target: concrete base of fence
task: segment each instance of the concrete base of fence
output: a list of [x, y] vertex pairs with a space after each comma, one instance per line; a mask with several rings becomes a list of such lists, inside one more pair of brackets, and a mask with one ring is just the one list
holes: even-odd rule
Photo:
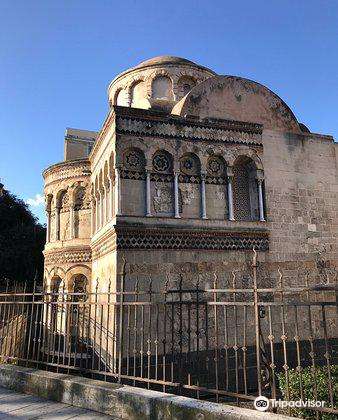
[[13, 365], [0, 365], [0, 385], [17, 391], [34, 395], [107, 414], [119, 418], [127, 420], [268, 420], [289, 419], [289, 417], [268, 413], [263, 413], [253, 410], [235, 407], [227, 405], [201, 401], [165, 393], [89, 379], [85, 378], [21, 367]]

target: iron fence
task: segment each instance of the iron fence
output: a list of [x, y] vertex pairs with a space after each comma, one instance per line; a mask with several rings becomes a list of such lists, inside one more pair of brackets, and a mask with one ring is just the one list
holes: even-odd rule
[[[200, 398], [238, 403], [252, 401], [260, 394], [272, 399], [309, 399], [305, 376], [311, 375], [312, 397], [316, 400], [323, 397], [323, 380], [318, 373], [324, 369], [327, 406], [307, 408], [318, 418], [327, 413], [338, 414], [337, 405], [338, 326], [337, 287], [321, 286], [310, 286], [307, 275], [303, 287], [285, 287], [281, 271], [277, 287], [259, 287], [257, 276], [257, 259], [254, 251], [251, 282], [247, 287], [239, 286], [237, 273], [233, 273], [231, 281], [224, 283], [214, 274], [213, 284], [206, 288], [197, 277], [196, 282], [186, 282], [182, 275], [176, 282], [168, 277], [162, 282], [149, 280], [146, 286], [141, 286], [137, 278], [127, 277], [124, 268], [119, 277], [119, 285], [108, 281], [96, 281], [80, 292], [67, 291], [62, 284], [54, 293], [38, 289], [35, 283], [33, 291], [28, 292], [24, 289], [13, 294], [6, 291], [0, 294], [0, 355], [1, 361], [57, 371], [91, 376], [95, 378]], [[290, 369], [297, 371], [296, 391], [294, 381], [290, 381]]]

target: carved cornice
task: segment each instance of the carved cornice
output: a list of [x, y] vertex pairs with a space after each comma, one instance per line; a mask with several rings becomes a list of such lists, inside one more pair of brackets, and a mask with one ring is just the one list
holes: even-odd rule
[[85, 248], [64, 250], [64, 249], [56, 251], [45, 251], [44, 254], [45, 264], [46, 266], [62, 264], [86, 262], [87, 263], [92, 261], [92, 253], [90, 247]]
[[58, 182], [67, 179], [79, 177], [89, 177], [91, 174], [90, 163], [88, 159], [77, 159], [75, 160], [67, 161], [53, 165], [47, 168], [43, 173], [45, 183], [45, 187], [54, 182]]
[[200, 250], [251, 250], [255, 247], [256, 250], [265, 251], [269, 250], [269, 242], [268, 233], [264, 231], [250, 231], [244, 232], [234, 231], [188, 230], [133, 228], [119, 226], [117, 229], [117, 248], [125, 250], [132, 249], [151, 249]]
[[139, 136], [143, 136], [192, 140], [199, 140], [228, 143], [233, 144], [262, 145], [262, 128], [259, 124], [244, 123], [232, 121], [221, 120], [193, 121], [183, 118], [164, 117], [160, 119], [157, 117], [151, 118], [143, 116], [121, 116], [117, 115], [116, 125], [118, 134], [123, 134]]

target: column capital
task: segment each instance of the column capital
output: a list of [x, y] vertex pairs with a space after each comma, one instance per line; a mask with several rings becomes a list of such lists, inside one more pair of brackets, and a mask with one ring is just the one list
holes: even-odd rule
[[233, 168], [232, 166], [228, 166], [226, 169], [226, 176], [229, 180], [230, 177], [232, 179], [234, 175]]
[[256, 179], [258, 183], [258, 184], [262, 184], [264, 180], [264, 178], [258, 177], [256, 177]]

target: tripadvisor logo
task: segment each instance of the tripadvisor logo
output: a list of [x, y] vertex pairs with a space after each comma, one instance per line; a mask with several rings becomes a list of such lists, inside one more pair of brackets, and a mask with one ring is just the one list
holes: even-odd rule
[[269, 405], [269, 399], [264, 396], [258, 396], [254, 401], [254, 406], [256, 410], [261, 411], [265, 411], [268, 409]]
[[272, 399], [270, 400], [264, 396], [258, 396], [254, 401], [254, 407], [259, 411], [265, 411], [269, 408], [270, 404], [272, 408], [281, 408], [283, 409], [288, 407], [292, 408], [296, 407], [298, 408], [302, 408], [325, 407], [325, 401], [304, 400], [290, 401]]

